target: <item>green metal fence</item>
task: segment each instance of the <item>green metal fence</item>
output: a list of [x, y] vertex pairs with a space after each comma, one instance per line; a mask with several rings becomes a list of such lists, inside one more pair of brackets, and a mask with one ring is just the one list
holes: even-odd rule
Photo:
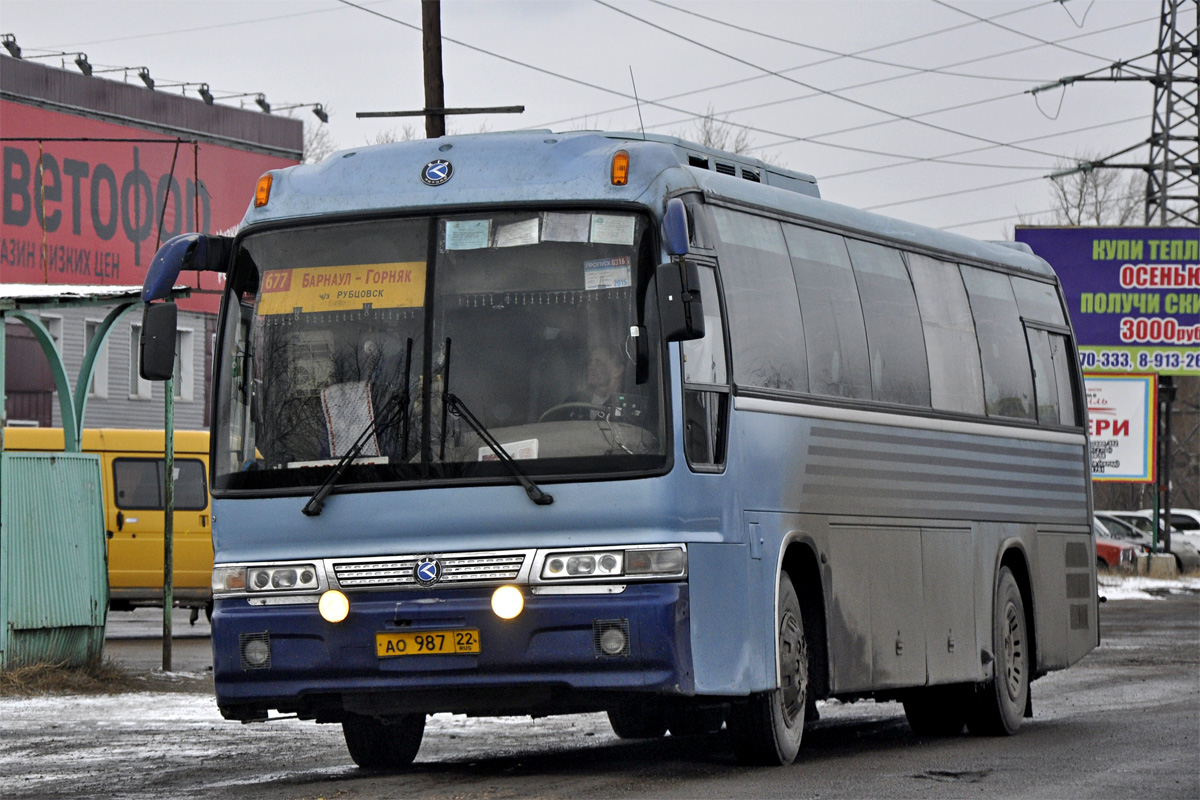
[[4, 452], [0, 454], [0, 568], [0, 670], [44, 662], [76, 666], [101, 657], [108, 604], [108, 591], [101, 461], [96, 454]]

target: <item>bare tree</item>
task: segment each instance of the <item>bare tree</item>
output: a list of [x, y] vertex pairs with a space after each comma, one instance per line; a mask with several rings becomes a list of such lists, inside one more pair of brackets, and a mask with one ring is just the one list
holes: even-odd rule
[[748, 153], [752, 146], [746, 129], [729, 123], [727, 118], [718, 119], [710, 104], [705, 114], [697, 118], [690, 131], [677, 131], [674, 135], [708, 147], [738, 154]]
[[411, 141], [422, 137], [411, 124], [405, 124], [401, 129], [391, 128], [385, 130], [381, 130], [376, 133], [373, 139], [368, 140], [368, 144], [384, 144], [403, 141]]
[[[303, 139], [301, 163], [308, 164], [318, 163], [336, 150], [337, 146], [324, 122], [311, 123], [306, 116], [302, 121], [303, 125]], [[295, 118], [297, 109], [289, 109], [283, 113], [289, 117]], [[327, 105], [323, 107], [326, 113], [332, 113], [332, 107]]]
[[1052, 224], [1079, 226], [1101, 226], [1112, 227], [1140, 225], [1145, 189], [1144, 176], [1137, 172], [1128, 175], [1122, 170], [1090, 166], [1100, 158], [1097, 153], [1083, 152], [1073, 161], [1060, 160], [1056, 166], [1056, 173], [1064, 173], [1052, 179], [1050, 191], [1053, 207], [1050, 213]]

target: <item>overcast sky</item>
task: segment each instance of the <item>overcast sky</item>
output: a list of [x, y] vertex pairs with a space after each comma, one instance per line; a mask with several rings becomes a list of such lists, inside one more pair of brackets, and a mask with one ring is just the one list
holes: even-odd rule
[[[442, 0], [446, 102], [449, 107], [525, 105], [524, 114], [450, 118], [452, 132], [522, 128], [634, 130], [694, 136], [697, 116], [711, 110], [734, 134], [743, 129], [753, 156], [816, 176], [826, 199], [981, 238], [1008, 238], [1020, 218], [1042, 221], [1052, 204], [1046, 176], [1066, 161], [1109, 155], [1144, 142], [1151, 133], [1154, 90], [1149, 82], [1081, 82], [1031, 95], [1026, 91], [1074, 75], [1108, 76], [1113, 62], [1130, 61], [1152, 73], [1159, 31], [1160, 0], [1032, 0], [979, 2], [926, 0]], [[252, 94], [263, 93], [275, 110], [293, 104], [322, 103], [329, 111], [328, 137], [340, 148], [358, 147], [407, 124], [423, 136], [421, 119], [356, 119], [355, 112], [416, 109], [424, 106], [419, 0], [142, 0], [5, 0], [0, 6], [0, 32], [13, 34], [27, 57], [58, 51], [84, 51], [95, 68], [146, 66], [162, 91], [196, 93], [194, 83], [207, 82], [217, 98], [249, 92], [250, 97], [222, 101], [255, 109]], [[135, 71], [106, 73], [103, 78], [138, 82]], [[1147, 159], [1143, 146], [1118, 160], [1126, 164]], [[306, 108], [292, 111], [319, 125]], [[59, 66], [62, 56], [38, 60]], [[632, 101], [634, 81], [641, 113]]]

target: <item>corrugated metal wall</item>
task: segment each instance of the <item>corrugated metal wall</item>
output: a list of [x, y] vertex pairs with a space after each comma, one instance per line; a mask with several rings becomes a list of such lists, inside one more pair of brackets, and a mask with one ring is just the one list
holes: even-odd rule
[[108, 590], [100, 457], [92, 454], [3, 453], [0, 465], [0, 670], [38, 663], [77, 665], [101, 657], [108, 604]]

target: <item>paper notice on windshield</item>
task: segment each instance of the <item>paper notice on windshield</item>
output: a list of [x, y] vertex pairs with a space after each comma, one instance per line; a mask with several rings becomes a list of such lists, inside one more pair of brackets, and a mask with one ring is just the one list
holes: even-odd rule
[[590, 242], [600, 244], [610, 244], [632, 246], [634, 238], [634, 229], [635, 217], [627, 215], [615, 215], [593, 214], [591, 219]]
[[585, 289], [590, 290], [629, 287], [631, 280], [631, 259], [627, 257], [616, 257], [612, 258], [592, 260], [584, 262], [585, 274]]
[[539, 240], [539, 219], [535, 217], [531, 219], [498, 227], [496, 235], [496, 247], [507, 247], [537, 244]]
[[261, 294], [257, 311], [260, 316], [286, 314], [298, 311], [303, 313], [392, 308], [415, 308], [423, 306], [425, 291], [425, 264], [421, 262], [311, 267], [263, 271], [261, 281]]
[[[515, 460], [537, 459], [538, 455], [538, 439], [530, 439], [509, 443], [502, 443], [501, 446], [507, 454]], [[499, 459], [490, 447], [479, 447], [478, 454], [478, 461], [482, 462], [489, 461], [498, 461]]]
[[481, 220], [448, 220], [445, 224], [445, 247], [446, 251], [479, 249], [488, 248], [490, 241], [491, 219]]
[[545, 212], [543, 219], [542, 241], [571, 242], [587, 242], [589, 238], [591, 215], [587, 213], [575, 213]]

